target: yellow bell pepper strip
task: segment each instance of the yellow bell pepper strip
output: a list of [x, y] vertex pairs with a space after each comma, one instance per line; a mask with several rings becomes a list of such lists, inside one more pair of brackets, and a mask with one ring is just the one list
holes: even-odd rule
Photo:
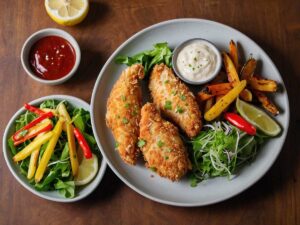
[[205, 113], [204, 117], [206, 121], [210, 121], [216, 118], [233, 102], [245, 88], [247, 84], [246, 80], [243, 80], [240, 82], [231, 90], [218, 101], [217, 101], [215, 105], [212, 106], [212, 108], [210, 108], [210, 110]]
[[47, 118], [51, 118], [53, 117], [53, 113], [51, 112], [47, 113], [45, 113], [32, 121], [20, 129], [13, 135], [13, 139], [15, 142], [18, 141], [24, 137], [24, 133], [26, 134], [28, 132], [28, 128], [29, 129], [41, 122], [45, 119]]
[[54, 151], [54, 149], [61, 134], [62, 130], [63, 120], [61, 119], [59, 119], [53, 130], [53, 135], [49, 142], [43, 155], [41, 159], [35, 175], [35, 180], [37, 184], [41, 179], [42, 179], [47, 166], [50, 159]]
[[88, 159], [92, 158], [92, 152], [88, 144], [83, 135], [78, 128], [74, 128], [74, 133], [81, 148], [86, 159]]
[[40, 147], [37, 148], [37, 149], [32, 152], [30, 159], [29, 166], [28, 170], [27, 177], [29, 180], [34, 177], [35, 172], [37, 167], [37, 163], [40, 150]]
[[74, 134], [74, 127], [69, 123], [67, 123], [67, 135], [69, 150], [70, 159], [71, 163], [72, 172], [73, 176], [76, 176], [78, 174], [79, 164], [76, 149]]
[[[60, 117], [64, 117], [62, 118], [69, 123], [71, 123], [71, 119], [68, 112], [67, 111], [66, 107], [65, 107], [64, 103], [61, 103], [57, 106], [57, 110]], [[67, 131], [67, 127], [65, 122], [63, 125], [63, 129], [66, 133]]]
[[45, 120], [38, 124], [27, 130], [26, 131], [26, 135], [22, 136], [24, 137], [18, 140], [19, 141], [14, 141], [14, 146], [16, 146], [44, 132], [51, 130], [53, 127], [52, 123], [50, 119], [45, 119]]
[[73, 176], [77, 175], [79, 167], [79, 165], [76, 148], [74, 134], [74, 128], [71, 123], [72, 123], [70, 116], [64, 104], [62, 103], [60, 103], [58, 107], [58, 111], [60, 116], [66, 121], [64, 124], [64, 126], [66, 126], [67, 137], [68, 141], [69, 151], [70, 158], [72, 171]]
[[45, 133], [40, 136], [36, 137], [33, 141], [22, 150], [16, 154], [13, 158], [14, 161], [17, 162], [23, 160], [28, 157], [31, 153], [42, 145], [46, 143], [46, 142], [50, 140], [50, 139], [53, 135], [53, 131], [48, 131], [50, 132]]

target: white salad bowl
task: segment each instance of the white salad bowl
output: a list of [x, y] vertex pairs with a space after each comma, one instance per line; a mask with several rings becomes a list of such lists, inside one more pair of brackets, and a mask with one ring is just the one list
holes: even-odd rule
[[[14, 162], [12, 158], [12, 154], [9, 148], [7, 140], [13, 135], [14, 131], [14, 126], [15, 120], [19, 118], [19, 116], [25, 112], [25, 110], [23, 107], [17, 111], [8, 123], [4, 133], [3, 140], [3, 154], [7, 165], [9, 169], [12, 174], [20, 184], [35, 195], [45, 199], [57, 202], [73, 202], [78, 201], [86, 197], [95, 190], [100, 183], [102, 179], [106, 169], [107, 164], [103, 158], [100, 159], [99, 163], [99, 168], [96, 177], [88, 184], [79, 188], [76, 193], [74, 198], [67, 199], [62, 196], [56, 191], [37, 191], [29, 182], [25, 176], [21, 174], [19, 166]], [[89, 111], [90, 107], [88, 103], [78, 98], [66, 95], [52, 95], [48, 96], [42, 97], [30, 102], [30, 104], [35, 105], [41, 104], [43, 101], [52, 99], [59, 100], [66, 100], [72, 105], [76, 107], [82, 108]]]

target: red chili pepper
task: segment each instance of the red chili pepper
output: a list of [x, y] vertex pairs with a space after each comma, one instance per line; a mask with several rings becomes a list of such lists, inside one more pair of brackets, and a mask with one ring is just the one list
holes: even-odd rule
[[255, 135], [256, 133], [256, 129], [253, 125], [237, 114], [235, 113], [225, 113], [224, 116], [224, 118], [230, 122], [231, 124], [235, 126], [241, 130], [246, 132], [247, 134], [251, 135]]
[[83, 151], [83, 153], [85, 157], [85, 158], [90, 159], [88, 158], [92, 158], [92, 153], [90, 148], [88, 144], [83, 135], [78, 128], [74, 128], [74, 134], [77, 139], [79, 144]]
[[23, 136], [19, 134], [21, 133], [21, 132], [29, 129], [37, 124], [47, 118], [52, 118], [54, 116], [52, 112], [47, 112], [49, 113], [44, 113], [40, 116], [32, 121], [31, 122], [20, 129], [13, 135], [13, 139], [15, 143], [16, 142], [23, 138]]
[[45, 127], [31, 134], [26, 135], [22, 138], [17, 141], [14, 142], [14, 146], [16, 146], [26, 141], [27, 140], [31, 139], [31, 138], [35, 137], [41, 133], [51, 130], [54, 127], [52, 126], [54, 125], [50, 124]]
[[29, 103], [25, 103], [24, 106], [26, 110], [27, 108], [27, 110], [36, 114], [41, 115], [45, 113], [45, 112], [38, 108], [28, 104]]

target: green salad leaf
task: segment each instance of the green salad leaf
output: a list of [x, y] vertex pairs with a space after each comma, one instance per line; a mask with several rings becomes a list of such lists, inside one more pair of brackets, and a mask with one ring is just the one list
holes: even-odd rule
[[212, 177], [225, 176], [231, 178], [241, 167], [255, 158], [259, 144], [263, 143], [263, 138], [259, 136], [251, 136], [240, 130], [228, 123], [222, 122], [216, 122], [212, 124], [205, 125], [205, 130], [200, 132], [198, 136], [192, 140], [191, 160], [193, 165], [192, 171], [190, 175], [190, 182], [192, 187], [196, 186], [198, 182]]
[[171, 67], [172, 65], [171, 58], [172, 60], [172, 52], [170, 48], [169, 49], [168, 44], [169, 43], [166, 42], [162, 43], [157, 43], [155, 44], [153, 49], [151, 50], [147, 50], [139, 53], [133, 56], [123, 56], [121, 55], [116, 57], [115, 62], [119, 64], [125, 64], [129, 66], [140, 63], [144, 66], [145, 75], [147, 75], [151, 69], [155, 64], [165, 63], [167, 66]]

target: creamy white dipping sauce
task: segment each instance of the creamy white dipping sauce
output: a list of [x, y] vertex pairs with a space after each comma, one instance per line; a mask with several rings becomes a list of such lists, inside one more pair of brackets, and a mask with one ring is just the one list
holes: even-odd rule
[[176, 64], [177, 62], [177, 68], [179, 73], [186, 79], [192, 81], [200, 81], [209, 79], [209, 77], [213, 76], [216, 70], [217, 64], [217, 55], [210, 45], [208, 45], [206, 41], [196, 40], [187, 45], [183, 48], [181, 50], [178, 54]]

